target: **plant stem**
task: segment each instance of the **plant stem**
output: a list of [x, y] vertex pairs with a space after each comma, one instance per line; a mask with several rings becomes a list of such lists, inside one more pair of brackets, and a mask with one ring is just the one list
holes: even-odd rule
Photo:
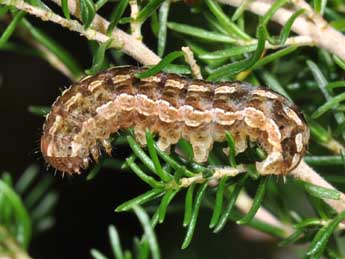
[[[330, 189], [332, 189], [336, 190], [336, 188], [334, 187], [318, 174], [308, 165], [303, 161], [301, 161], [301, 162], [297, 168], [290, 172], [290, 175], [300, 180], [319, 186]], [[340, 199], [338, 200], [327, 199], [323, 199], [326, 203], [339, 213], [345, 210], [345, 196], [341, 191], [340, 193]]]
[[[28, 4], [21, 0], [1, 0], [0, 3], [8, 6], [12, 6], [18, 9], [26, 12], [39, 18], [44, 21], [50, 21], [60, 25], [72, 31], [78, 32], [90, 40], [95, 40], [99, 42], [104, 43], [106, 42], [111, 38], [106, 35], [92, 29], [85, 29], [80, 23], [75, 20], [68, 20], [50, 11], [47, 11]], [[121, 40], [114, 38], [113, 39], [111, 46], [115, 48], [120, 48], [123, 44]]]
[[[337, 56], [342, 59], [345, 59], [345, 48], [342, 46], [345, 46], [345, 36], [341, 33], [330, 26], [327, 22], [320, 27], [320, 17], [317, 23], [314, 22], [316, 15], [313, 15], [314, 19], [309, 21], [308, 18], [309, 17], [301, 16], [297, 18], [292, 26], [292, 30], [296, 33], [303, 36], [307, 36], [311, 38], [316, 45], [329, 51]], [[256, 0], [252, 0], [246, 7], [247, 10], [258, 15], [263, 16], [270, 8], [272, 3]], [[285, 24], [294, 12], [285, 8], [281, 8], [273, 15], [272, 20], [282, 25], [286, 25]], [[233, 6], [240, 6], [243, 0], [217, 0], [219, 2]], [[302, 3], [302, 0], [297, 1]]]
[[189, 64], [192, 71], [194, 78], [199, 79], [203, 79], [201, 73], [200, 68], [196, 62], [195, 58], [193, 53], [189, 47], [182, 47], [182, 50], [184, 54], [185, 61]]
[[[146, 65], [153, 65], [159, 63], [160, 59], [158, 55], [153, 52], [144, 44], [132, 36], [115, 27], [111, 34], [112, 38], [117, 39], [118, 41], [123, 43], [121, 50], [128, 55], [132, 57], [139, 62]], [[110, 23], [100, 15], [96, 14], [90, 26], [99, 32], [101, 32], [105, 34], [107, 29]], [[79, 1], [69, 0], [68, 5], [70, 13], [80, 19], [80, 14]], [[53, 2], [60, 6], [61, 6], [61, 0], [50, 0]]]
[[138, 0], [130, 0], [129, 3], [131, 10], [131, 16], [132, 20], [130, 24], [131, 30], [131, 35], [135, 38], [140, 41], [142, 41], [141, 28], [141, 22], [137, 21], [136, 20], [137, 17], [139, 12], [139, 7], [137, 1]]
[[214, 172], [212, 176], [205, 178], [202, 173], [200, 173], [194, 176], [190, 177], [181, 178], [180, 181], [179, 187], [182, 188], [186, 188], [193, 184], [194, 183], [203, 183], [207, 181], [212, 183], [216, 182], [217, 183], [219, 179], [224, 178], [222, 177], [228, 176], [233, 177], [241, 173], [243, 173], [247, 171], [244, 165], [238, 165], [237, 168], [228, 167], [218, 168], [214, 168]]

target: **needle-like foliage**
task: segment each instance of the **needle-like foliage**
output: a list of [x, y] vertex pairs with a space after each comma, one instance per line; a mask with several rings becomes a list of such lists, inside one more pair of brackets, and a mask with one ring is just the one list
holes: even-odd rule
[[6, 172], [2, 172], [0, 180], [0, 255], [3, 256], [7, 255], [10, 256], [18, 254], [24, 256], [21, 258], [29, 258], [25, 252], [28, 248], [33, 235], [41, 232], [51, 227], [55, 222], [52, 213], [57, 201], [58, 196], [55, 191], [50, 190], [53, 178], [48, 176], [38, 181], [39, 175], [39, 168], [35, 165], [31, 165], [25, 170], [20, 178], [14, 183], [10, 174]]

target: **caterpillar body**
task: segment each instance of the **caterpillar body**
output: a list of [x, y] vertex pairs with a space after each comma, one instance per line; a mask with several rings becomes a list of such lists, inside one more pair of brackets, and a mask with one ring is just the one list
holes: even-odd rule
[[41, 151], [46, 161], [60, 171], [72, 174], [88, 167], [91, 159], [98, 160], [101, 146], [110, 154], [111, 152], [110, 135], [122, 129], [133, 128], [136, 139], [142, 146], [146, 144], [145, 131], [148, 129], [159, 136], [157, 144], [161, 150], [168, 151], [170, 146], [177, 143], [180, 138], [184, 138], [192, 144], [195, 162], [205, 162], [214, 142], [225, 142], [225, 132], [229, 131], [234, 138], [236, 154], [242, 152], [247, 148], [248, 139], [257, 143], [265, 150], [267, 156], [263, 161], [255, 163], [260, 174], [285, 174], [297, 166], [304, 155], [309, 138], [309, 131], [302, 115], [295, 105], [279, 94], [266, 88], [258, 88], [239, 81], [216, 83], [189, 79], [175, 74], [161, 73], [140, 80], [134, 75], [146, 69], [128, 66], [112, 68], [75, 83], [55, 101], [43, 127], [43, 134], [41, 138]]

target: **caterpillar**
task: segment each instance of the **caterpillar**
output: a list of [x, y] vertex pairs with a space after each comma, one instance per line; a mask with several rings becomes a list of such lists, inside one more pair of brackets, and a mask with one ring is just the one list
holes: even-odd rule
[[146, 69], [129, 66], [111, 68], [96, 75], [87, 77], [73, 84], [53, 103], [51, 111], [46, 118], [41, 139], [41, 151], [47, 163], [60, 171], [72, 174], [88, 167], [92, 158], [97, 161], [103, 148], [110, 155], [113, 149], [109, 140], [110, 135], [122, 129], [133, 128], [136, 140], [142, 145], [146, 144], [145, 131], [148, 129], [159, 136], [157, 144], [161, 150], [166, 151], [182, 137], [192, 144], [195, 162], [201, 163], [206, 161], [214, 142], [225, 142], [225, 131], [230, 132], [234, 139], [236, 154], [243, 152], [247, 147], [248, 140], [255, 142], [268, 154], [262, 162], [255, 162], [259, 174], [286, 174], [297, 166], [304, 155], [309, 138], [309, 130], [302, 114], [298, 111], [297, 107], [280, 94], [263, 87], [254, 87], [247, 83], [236, 81], [216, 83], [200, 80], [195, 80], [169, 73], [160, 73], [140, 80], [134, 75]]

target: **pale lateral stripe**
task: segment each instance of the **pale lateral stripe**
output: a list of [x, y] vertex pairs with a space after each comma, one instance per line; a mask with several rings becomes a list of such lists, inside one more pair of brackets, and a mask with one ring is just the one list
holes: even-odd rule
[[262, 96], [262, 97], [266, 97], [272, 99], [277, 99], [278, 97], [278, 96], [268, 91], [266, 91], [261, 89], [257, 89], [253, 91], [252, 94]]
[[184, 88], [184, 84], [176, 80], [168, 79], [165, 84], [165, 87], [171, 87], [179, 89], [183, 89]]
[[160, 77], [156, 76], [151, 76], [149, 77], [140, 79], [142, 80], [140, 81], [147, 82], [152, 82], [159, 83], [161, 81]]
[[236, 90], [236, 88], [235, 87], [227, 86], [219, 86], [221, 87], [217, 87], [215, 90], [215, 94], [231, 94], [235, 92]]
[[113, 83], [116, 84], [127, 80], [132, 77], [130, 76], [132, 75], [127, 74], [123, 75], [116, 75], [116, 76], [112, 78]]
[[296, 147], [297, 152], [301, 152], [303, 148], [303, 137], [302, 133], [298, 133], [295, 137], [295, 141]]
[[284, 105], [283, 104], [283, 109], [287, 116], [295, 122], [298, 126], [302, 126], [303, 124], [301, 120], [297, 114], [291, 109], [288, 107]]
[[86, 76], [79, 81], [82, 82], [92, 77], [93, 76], [89, 75], [87, 76]]
[[78, 92], [77, 94], [73, 96], [68, 100], [67, 101], [65, 104], [67, 112], [68, 110], [69, 112], [70, 107], [74, 104], [81, 100], [83, 98], [82, 94]]
[[102, 86], [103, 82], [103, 80], [98, 80], [91, 82], [88, 87], [88, 90], [92, 92], [97, 88], [101, 86]]
[[208, 92], [211, 90], [207, 87], [202, 85], [192, 85], [194, 84], [188, 86], [188, 91], [203, 92]]

